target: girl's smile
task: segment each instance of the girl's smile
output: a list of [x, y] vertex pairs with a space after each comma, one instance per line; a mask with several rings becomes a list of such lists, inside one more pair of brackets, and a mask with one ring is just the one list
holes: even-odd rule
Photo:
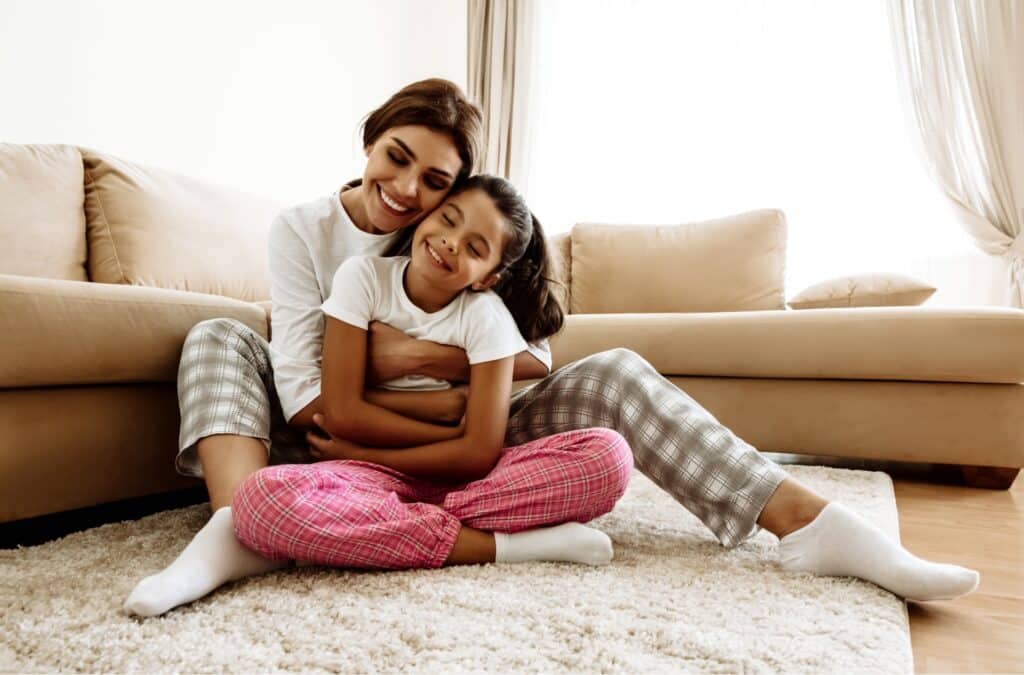
[[431, 258], [438, 267], [446, 271], [451, 272], [453, 271], [452, 267], [446, 262], [442, 255], [435, 250], [425, 238], [423, 244]]

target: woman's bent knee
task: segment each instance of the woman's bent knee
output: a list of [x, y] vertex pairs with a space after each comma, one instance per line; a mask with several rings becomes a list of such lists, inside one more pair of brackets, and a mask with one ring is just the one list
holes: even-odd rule
[[635, 352], [627, 348], [614, 348], [582, 358], [565, 367], [575, 371], [585, 373], [589, 376], [595, 376], [608, 386], [612, 387], [625, 381], [632, 381], [652, 373], [657, 374], [656, 369], [645, 359]]
[[595, 355], [603, 360], [616, 364], [623, 371], [629, 373], [637, 373], [650, 370], [654, 370], [653, 366], [643, 357], [634, 351], [627, 348], [620, 347], [605, 351]]
[[234, 351], [244, 355], [249, 353], [253, 348], [250, 340], [246, 338], [255, 331], [237, 319], [223, 318], [216, 318], [202, 321], [194, 325], [187, 334], [184, 341], [179, 366], [179, 380], [189, 371], [197, 367], [202, 367], [211, 354]]
[[219, 342], [224, 342], [230, 334], [249, 329], [247, 325], [235, 319], [221, 317], [198, 322], [190, 329], [186, 337], [186, 343], [204, 342], [211, 340]]

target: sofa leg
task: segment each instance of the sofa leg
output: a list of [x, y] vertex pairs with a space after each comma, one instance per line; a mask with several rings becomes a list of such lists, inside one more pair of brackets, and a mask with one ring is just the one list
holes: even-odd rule
[[960, 465], [960, 470], [966, 486], [978, 488], [1006, 490], [1010, 488], [1019, 473], [1020, 468]]

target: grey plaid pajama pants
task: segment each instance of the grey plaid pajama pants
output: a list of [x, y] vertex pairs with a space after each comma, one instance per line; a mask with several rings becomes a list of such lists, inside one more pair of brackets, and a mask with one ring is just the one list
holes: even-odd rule
[[[759, 531], [756, 521], [769, 498], [787, 475], [784, 470], [733, 434], [700, 405], [659, 374], [646, 360], [628, 349], [613, 349], [567, 364], [538, 383], [513, 393], [505, 445], [516, 445], [561, 432], [591, 427], [607, 427], [621, 434], [632, 449], [636, 467], [701, 520], [726, 547], [734, 547]], [[267, 341], [249, 327], [232, 319], [213, 319], [196, 324], [186, 339], [179, 367], [178, 388], [181, 423], [176, 469], [185, 475], [202, 476], [195, 445], [202, 438], [215, 434], [238, 434], [262, 439], [267, 446], [272, 464], [312, 462], [303, 433], [288, 426], [276, 394]]]

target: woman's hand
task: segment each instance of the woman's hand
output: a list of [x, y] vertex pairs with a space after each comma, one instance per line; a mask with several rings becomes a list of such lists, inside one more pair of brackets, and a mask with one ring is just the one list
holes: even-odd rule
[[456, 385], [449, 391], [447, 415], [444, 421], [450, 424], [456, 424], [464, 430], [465, 422], [465, 415], [468, 398], [468, 385]]
[[315, 425], [321, 429], [327, 437], [327, 439], [311, 430], [306, 431], [306, 437], [311, 454], [319, 461], [330, 460], [339, 460], [346, 459], [351, 460], [360, 459], [364, 448], [352, 442], [332, 436], [324, 429], [324, 416], [320, 413], [315, 413], [312, 418]]
[[414, 338], [395, 328], [379, 322], [371, 322], [367, 330], [368, 337], [365, 374], [366, 386], [371, 388], [377, 384], [395, 379], [405, 375], [420, 374], [450, 381], [468, 382], [469, 366], [465, 351], [457, 347]]
[[413, 364], [410, 348], [416, 339], [385, 323], [374, 321], [368, 326], [368, 343], [366, 371], [367, 386], [371, 386], [394, 379], [408, 373]]

